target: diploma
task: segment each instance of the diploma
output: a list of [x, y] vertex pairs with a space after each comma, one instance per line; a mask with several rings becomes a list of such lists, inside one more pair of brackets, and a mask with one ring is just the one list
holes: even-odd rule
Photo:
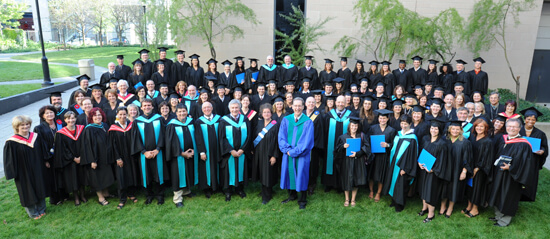
[[356, 152], [360, 151], [361, 147], [361, 138], [348, 138], [347, 140], [346, 138], [346, 143], [350, 145], [349, 146], [346, 150], [346, 156], [351, 156], [352, 154], [352, 152]]
[[242, 74], [237, 74], [236, 77], [237, 82], [240, 84], [242, 84], [244, 81], [245, 73], [240, 73]]
[[531, 144], [532, 150], [533, 153], [539, 151], [540, 149], [541, 143], [541, 139], [529, 137], [523, 137]]
[[386, 149], [380, 145], [382, 143], [380, 142], [385, 142], [385, 135], [372, 135], [370, 136], [371, 144], [371, 152], [374, 153], [386, 153]]
[[418, 161], [421, 164], [423, 164], [427, 171], [431, 171], [434, 164], [436, 160], [436, 158], [427, 151], [424, 148], [419, 156]]
[[467, 181], [467, 185], [471, 187], [473, 187], [473, 178], [468, 178]]
[[141, 86], [142, 86], [144, 85], [140, 82], [139, 82], [133, 87], [136, 89]]
[[[259, 71], [252, 73], [252, 77], [250, 77], [256, 81], [258, 80]], [[255, 83], [253, 82], [252, 82], [253, 84]]]

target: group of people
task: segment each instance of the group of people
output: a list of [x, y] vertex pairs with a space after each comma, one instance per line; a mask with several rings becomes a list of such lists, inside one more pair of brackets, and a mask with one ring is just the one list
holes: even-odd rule
[[[489, 75], [480, 69], [485, 60], [476, 57], [474, 70], [466, 73], [463, 60], [457, 60], [456, 71], [446, 62], [437, 70], [437, 61], [429, 59], [428, 70], [422, 69], [422, 57], [412, 57], [414, 67], [406, 70], [406, 61], [400, 60], [398, 69], [390, 71], [390, 62], [369, 61], [370, 69], [364, 70], [364, 61], [358, 60], [352, 72], [347, 66], [347, 57], [340, 58], [341, 69], [334, 73], [332, 60], [325, 58], [325, 69], [319, 73], [312, 66], [313, 56], [305, 56], [305, 67], [298, 68], [287, 55], [282, 65], [275, 65], [273, 56], [267, 56], [267, 63], [259, 67], [257, 59], [250, 58], [250, 67], [245, 69], [244, 57], [235, 57], [235, 68], [231, 70], [232, 61], [223, 61], [223, 73], [217, 73], [217, 61], [210, 58], [206, 74], [199, 64], [199, 55], [191, 55], [191, 64], [185, 63], [185, 51], [176, 50], [176, 62], [166, 58], [166, 48], [160, 48], [159, 60], [151, 62], [146, 49], [140, 51], [140, 58], [132, 62], [134, 68], [124, 65], [124, 55], [117, 56], [117, 64], [109, 63], [109, 71], [102, 75], [99, 84], [89, 86], [90, 79], [86, 74], [77, 78], [80, 88], [72, 93], [67, 109], [62, 107], [61, 92], [51, 93], [50, 104], [39, 109], [40, 124], [30, 133], [30, 118], [18, 115], [11, 123], [16, 134], [5, 142], [4, 169], [7, 179], [15, 179], [21, 203], [31, 218], [38, 219], [45, 214], [45, 198], [50, 196], [50, 204], [61, 204], [72, 192], [76, 206], [87, 201], [85, 188], [89, 187], [96, 192], [99, 205], [109, 205], [110, 186], [117, 185], [119, 202], [117, 209], [122, 209], [129, 200], [137, 204], [137, 192], [144, 189], [146, 194], [145, 204], [164, 204], [165, 188], [171, 188], [175, 207], [183, 207], [183, 197], [194, 197], [197, 188], [208, 198], [215, 192], [222, 192], [228, 202], [235, 193], [244, 199], [248, 182], [260, 182], [262, 203], [267, 204], [272, 198], [274, 186], [279, 183], [281, 189], [288, 190], [288, 198], [281, 203], [297, 200], [301, 210], [307, 206], [307, 196], [315, 193], [319, 179], [326, 192], [344, 192], [344, 207], [355, 206], [358, 188], [367, 188], [369, 198], [377, 203], [387, 194], [396, 212], [403, 211], [407, 198], [418, 196], [424, 201], [419, 214], [425, 223], [434, 219], [437, 206], [439, 215], [451, 217], [456, 203], [467, 202], [467, 207], [460, 211], [468, 217], [476, 217], [482, 209], [492, 205], [495, 209], [495, 226], [507, 226], [517, 211], [519, 200], [535, 201], [539, 172], [548, 156], [546, 135], [534, 126], [541, 113], [535, 108], [524, 109], [519, 115], [514, 100], [501, 105], [498, 92], [489, 93], [489, 104], [484, 104]], [[524, 136], [541, 139], [540, 150], [533, 153], [531, 143]], [[434, 157], [433, 165], [420, 164], [424, 154]]]

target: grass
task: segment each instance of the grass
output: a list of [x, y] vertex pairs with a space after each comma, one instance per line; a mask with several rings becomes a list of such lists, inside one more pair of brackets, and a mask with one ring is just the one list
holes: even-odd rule
[[[73, 49], [74, 50], [50, 52], [46, 54], [50, 62], [68, 63], [77, 64], [79, 59], [93, 59], [96, 66], [105, 67], [106, 69], [109, 62], [116, 62], [116, 55], [125, 55], [125, 65], [131, 65], [131, 62], [140, 57], [139, 56], [138, 51], [143, 48], [137, 46], [123, 47], [103, 46], [105, 47], [89, 47]], [[40, 61], [41, 58], [41, 54], [30, 54], [26, 55], [14, 56], [13, 59], [36, 61]], [[177, 49], [173, 48], [167, 51], [167, 58], [175, 58], [174, 51]], [[150, 53], [151, 59], [157, 59], [158, 55], [154, 56], [154, 54]]]
[[1, 85], [0, 88], [0, 98], [3, 98], [19, 94], [30, 91], [35, 90], [42, 88], [42, 87], [41, 83], [31, 83], [29, 84], [23, 84], [5, 85]]
[[117, 200], [111, 199], [111, 204], [102, 208], [97, 202], [97, 197], [88, 196], [89, 202], [76, 208], [71, 200], [60, 206], [52, 206], [48, 204], [47, 214], [44, 218], [37, 221], [29, 219], [24, 210], [20, 205], [14, 182], [0, 179], [0, 222], [0, 238], [27, 237], [50, 237], [54, 235], [60, 238], [72, 237], [77, 238], [127, 238], [131, 237], [144, 238], [187, 238], [191, 237], [228, 238], [384, 238], [463, 238], [480, 237], [503, 238], [545, 238], [550, 228], [550, 218], [546, 215], [550, 210], [550, 171], [543, 169], [540, 178], [537, 202], [521, 202], [519, 212], [509, 227], [503, 228], [495, 227], [488, 217], [494, 216], [492, 208], [485, 209], [477, 218], [467, 218], [458, 211], [466, 206], [462, 203], [455, 206], [456, 210], [450, 219], [439, 216], [428, 224], [421, 223], [423, 218], [416, 215], [421, 209], [421, 201], [417, 198], [409, 201], [404, 211], [398, 214], [388, 207], [390, 200], [387, 196], [378, 203], [369, 200], [364, 189], [360, 189], [356, 208], [343, 208], [344, 195], [333, 192], [324, 193], [321, 188], [312, 196], [308, 198], [307, 210], [299, 210], [295, 202], [282, 205], [280, 202], [288, 196], [285, 191], [275, 189], [274, 199], [266, 205], [262, 205], [259, 195], [260, 187], [256, 182], [246, 187], [247, 196], [244, 200], [235, 195], [231, 202], [225, 202], [223, 195], [218, 193], [207, 199], [199, 191], [197, 197], [184, 199], [185, 207], [178, 210], [171, 201], [172, 193], [167, 191], [165, 205], [144, 205], [144, 196], [140, 195], [138, 204], [129, 203], [121, 210], [116, 210]]
[[[42, 67], [41, 63], [32, 63], [12, 62], [0, 61], [0, 77], [0, 82], [14, 81], [43, 79], [43, 74]], [[76, 67], [57, 65], [49, 64], [50, 72], [50, 77], [55, 78], [73, 76], [79, 75], [79, 69]]]

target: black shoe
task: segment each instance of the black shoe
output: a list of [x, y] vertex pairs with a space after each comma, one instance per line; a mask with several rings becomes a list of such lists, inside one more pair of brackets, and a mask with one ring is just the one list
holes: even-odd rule
[[145, 202], [145, 205], [148, 205], [152, 203], [153, 199], [154, 198], [147, 198]]
[[326, 187], [324, 191], [326, 193], [330, 192], [332, 188], [330, 187]]
[[489, 217], [488, 219], [492, 221], [496, 221], [494, 222], [498, 221], [495, 217]]
[[443, 213], [440, 212], [437, 214], [442, 215], [446, 214], [447, 209], [445, 209]]
[[184, 196], [191, 198], [197, 195], [193, 192], [190, 193]]
[[158, 201], [157, 205], [163, 205], [165, 202], [164, 198], [159, 198]]
[[391, 201], [393, 202], [388, 206], [390, 207], [394, 207], [396, 205], [395, 202]]
[[294, 199], [288, 198], [284, 200], [280, 203], [284, 204], [288, 203], [288, 202], [296, 200], [297, 199]]
[[396, 206], [395, 208], [395, 212], [397, 212], [398, 213], [403, 211], [403, 208], [399, 207]]
[[498, 222], [492, 225], [495, 225], [493, 226], [502, 227], [507, 227], [502, 225], [501, 226]]
[[306, 207], [306, 205], [299, 205], [299, 209], [305, 209]]
[[183, 206], [185, 205], [181, 202], [177, 202], [179, 203], [176, 203], [176, 207], [179, 208], [185, 207]]
[[243, 191], [239, 192], [238, 191], [238, 195], [242, 198], [245, 198], [247, 196], [245, 192]]
[[211, 199], [211, 194], [213, 194], [209, 191], [206, 191], [205, 193], [205, 197], [209, 199], [210, 197]]
[[231, 195], [229, 194], [228, 193], [225, 197], [225, 201], [227, 202], [231, 201]]
[[426, 217], [423, 221], [423, 223], [427, 223], [432, 221], [434, 218], [434, 217], [429, 218], [431, 217]]
[[419, 212], [418, 215], [418, 216], [422, 216], [426, 214], [427, 212], [428, 214], [428, 210], [423, 210]]
[[264, 205], [265, 205], [269, 202], [267, 200], [263, 200], [262, 203]]

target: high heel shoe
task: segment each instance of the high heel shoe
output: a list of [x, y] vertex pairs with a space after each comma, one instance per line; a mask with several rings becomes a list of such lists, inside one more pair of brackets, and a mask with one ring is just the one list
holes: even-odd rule
[[430, 217], [426, 217], [423, 221], [423, 223], [427, 223], [432, 221], [433, 220], [435, 216], [431, 217], [430, 219]]
[[419, 212], [418, 215], [418, 216], [422, 216], [426, 214], [427, 212], [428, 214], [428, 210], [423, 210]]

